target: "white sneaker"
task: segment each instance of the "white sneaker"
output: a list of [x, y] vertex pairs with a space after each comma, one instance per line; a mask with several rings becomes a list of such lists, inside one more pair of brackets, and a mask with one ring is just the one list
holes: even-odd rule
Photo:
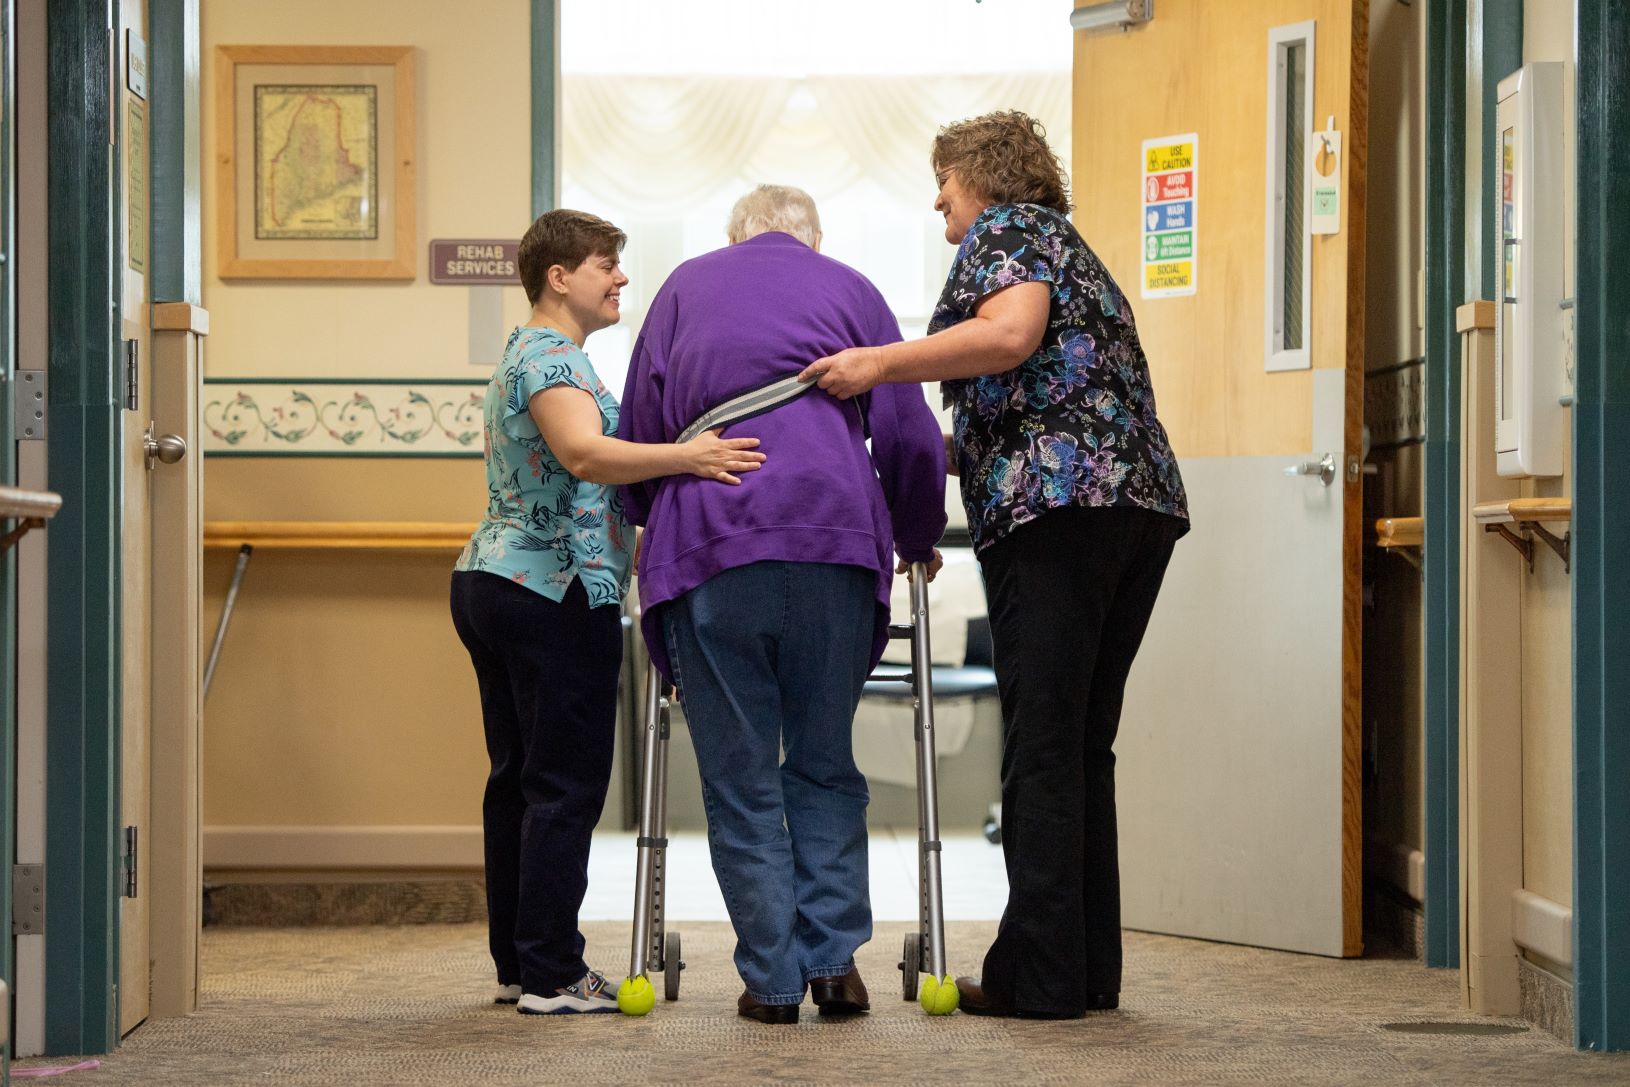
[[498, 985], [493, 1001], [495, 1005], [516, 1005], [523, 994], [522, 985]]
[[524, 993], [518, 1001], [518, 1013], [532, 1015], [619, 1012], [616, 997], [617, 984], [609, 981], [592, 969], [579, 982], [557, 989], [550, 997]]

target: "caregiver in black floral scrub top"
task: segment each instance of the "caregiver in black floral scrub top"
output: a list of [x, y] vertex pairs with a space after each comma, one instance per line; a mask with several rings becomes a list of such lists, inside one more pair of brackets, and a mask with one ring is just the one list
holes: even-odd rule
[[939, 380], [953, 414], [952, 457], [987, 591], [1004, 724], [1002, 840], [1010, 890], [1008, 904], [979, 979], [958, 978], [962, 1010], [977, 1014], [1067, 1018], [1118, 1006], [1122, 963], [1113, 750], [1127, 677], [1147, 626], [1175, 542], [1188, 528], [1186, 498], [1175, 458], [1157, 415], [1148, 369], [1127, 298], [1070, 222], [1067, 179], [1039, 124], [1020, 112], [997, 112], [940, 130], [931, 154], [948, 241], [960, 246], [925, 339], [848, 351], [815, 362], [803, 373], [840, 398], [852, 397], [880, 383]]

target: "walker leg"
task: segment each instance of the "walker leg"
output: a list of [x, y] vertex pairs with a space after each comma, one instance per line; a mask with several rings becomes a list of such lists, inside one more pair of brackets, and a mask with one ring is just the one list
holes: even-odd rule
[[648, 976], [650, 970], [663, 970], [663, 878], [667, 840], [665, 834], [667, 743], [669, 736], [668, 705], [662, 694], [662, 677], [653, 663], [647, 668], [643, 733], [643, 748], [632, 947], [629, 973], [617, 992], [619, 1006], [626, 1015], [645, 1015], [654, 1007], [655, 993]]
[[932, 671], [926, 569], [920, 562], [911, 567], [912, 637], [912, 666], [917, 764], [919, 835], [920, 933], [923, 945], [922, 966], [927, 975], [918, 994], [919, 1002], [930, 1015], [950, 1014], [957, 1008], [958, 992], [947, 970], [944, 930], [940, 832], [938, 820], [937, 773], [933, 712]]

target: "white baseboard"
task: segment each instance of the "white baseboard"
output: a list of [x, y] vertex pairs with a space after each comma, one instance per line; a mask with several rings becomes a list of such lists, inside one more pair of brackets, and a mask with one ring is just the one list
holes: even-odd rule
[[1572, 966], [1572, 910], [1567, 907], [1528, 891], [1519, 889], [1512, 894], [1511, 931], [1513, 943], [1563, 966]]
[[371, 870], [482, 869], [484, 862], [481, 826], [441, 825], [365, 826], [207, 826], [203, 828], [203, 864], [206, 869], [257, 870], [293, 869], [298, 870], [367, 869]]

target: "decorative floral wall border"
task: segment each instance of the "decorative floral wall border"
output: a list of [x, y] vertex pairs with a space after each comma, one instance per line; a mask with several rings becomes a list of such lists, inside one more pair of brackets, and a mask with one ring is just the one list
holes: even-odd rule
[[483, 399], [487, 380], [245, 379], [220, 378], [204, 381], [205, 454], [214, 456], [441, 457], [482, 457]]

